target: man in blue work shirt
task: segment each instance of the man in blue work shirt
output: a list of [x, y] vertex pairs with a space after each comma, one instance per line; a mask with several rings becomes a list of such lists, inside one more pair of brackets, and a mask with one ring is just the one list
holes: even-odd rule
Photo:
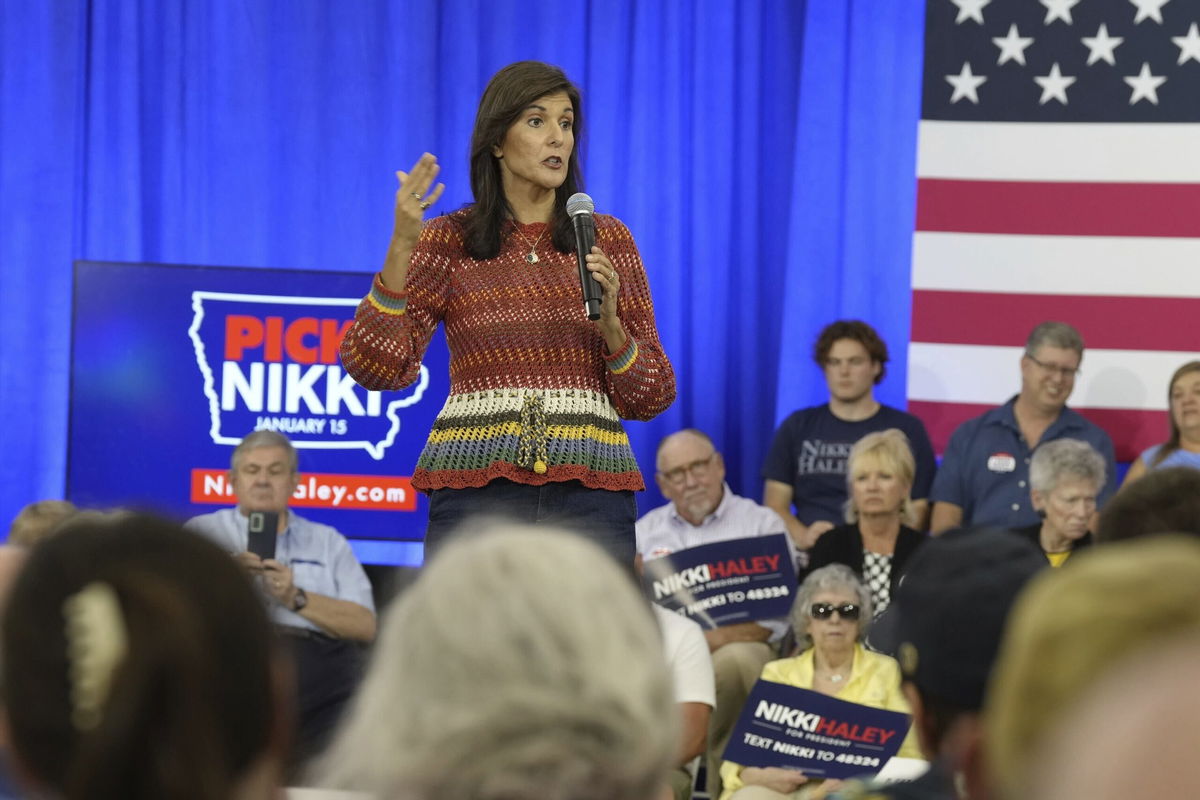
[[1029, 335], [1020, 363], [1022, 380], [1020, 393], [1001, 406], [961, 424], [951, 436], [931, 491], [933, 506], [931, 529], [935, 534], [953, 527], [984, 525], [1011, 529], [1035, 525], [1039, 518], [1030, 501], [1029, 466], [1033, 451], [1043, 442], [1067, 438], [1086, 441], [1104, 456], [1107, 467], [1106, 484], [1097, 500], [1100, 504], [1116, 490], [1114, 447], [1107, 433], [1065, 405], [1078, 375], [1084, 349], [1082, 337], [1072, 325], [1053, 321], [1040, 323]]

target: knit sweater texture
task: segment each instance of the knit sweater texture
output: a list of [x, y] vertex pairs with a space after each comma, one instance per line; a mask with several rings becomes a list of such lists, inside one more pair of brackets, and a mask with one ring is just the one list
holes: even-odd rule
[[[545, 223], [507, 224], [499, 255], [489, 260], [472, 259], [462, 241], [467, 209], [427, 221], [413, 251], [405, 291], [390, 291], [377, 275], [342, 342], [340, 359], [347, 373], [368, 390], [398, 390], [418, 379], [421, 360], [438, 323], [444, 324], [450, 355], [450, 394], [438, 416], [412, 476], [412, 485], [419, 490], [480, 487], [499, 477], [529, 485], [576, 480], [591, 488], [640, 491], [645, 486], [620, 419], [648, 420], [668, 408], [675, 398], [675, 376], [658, 338], [650, 293], [642, 261], [628, 228], [612, 216], [595, 215], [596, 241], [619, 273], [618, 316], [628, 337], [622, 347], [610, 355], [596, 326], [585, 317], [574, 254], [554, 250]], [[531, 264], [524, 260], [534, 242], [540, 261]]]

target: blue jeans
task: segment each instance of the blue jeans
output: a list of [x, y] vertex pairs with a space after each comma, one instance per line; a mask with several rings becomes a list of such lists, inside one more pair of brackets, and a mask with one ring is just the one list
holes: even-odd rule
[[616, 491], [587, 488], [577, 481], [551, 483], [540, 486], [519, 484], [505, 479], [495, 479], [484, 487], [434, 490], [429, 498], [429, 517], [425, 538], [425, 562], [457, 532], [471, 529], [469, 522], [474, 517], [499, 518], [518, 523], [552, 525], [573, 530], [594, 542], [616, 559], [623, 568], [631, 569], [635, 553], [636, 502], [632, 490]]

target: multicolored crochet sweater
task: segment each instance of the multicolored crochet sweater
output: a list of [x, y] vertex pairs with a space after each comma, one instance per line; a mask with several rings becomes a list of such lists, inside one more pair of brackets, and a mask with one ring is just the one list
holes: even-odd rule
[[[639, 491], [645, 486], [620, 418], [650, 420], [675, 400], [675, 374], [659, 342], [645, 270], [630, 232], [617, 218], [595, 214], [596, 240], [620, 274], [618, 314], [628, 337], [622, 349], [610, 355], [596, 326], [585, 318], [574, 254], [555, 251], [542, 223], [508, 227], [498, 257], [483, 262], [469, 258], [463, 246], [462, 227], [466, 209], [427, 221], [413, 253], [405, 292], [390, 291], [376, 275], [370, 294], [361, 303], [341, 346], [341, 363], [360, 385], [370, 390], [397, 390], [417, 380], [422, 356], [439, 321], [444, 324], [450, 353], [450, 394], [433, 427], [411, 480], [418, 490], [483, 486], [498, 477], [529, 485], [578, 480], [590, 488]], [[535, 242], [540, 262], [529, 264], [524, 257]]]

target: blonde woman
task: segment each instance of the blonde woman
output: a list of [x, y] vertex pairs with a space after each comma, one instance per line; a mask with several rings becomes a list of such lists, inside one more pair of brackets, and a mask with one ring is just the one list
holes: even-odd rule
[[913, 523], [910, 494], [915, 472], [914, 459], [906, 436], [897, 428], [865, 435], [852, 447], [847, 463], [847, 479], [849, 498], [846, 514], [847, 523], [822, 534], [810, 552], [809, 570], [814, 570], [830, 564], [843, 564], [851, 568], [869, 588], [876, 614], [881, 613], [888, 605], [906, 561], [926, 539], [926, 535], [908, 526]]

